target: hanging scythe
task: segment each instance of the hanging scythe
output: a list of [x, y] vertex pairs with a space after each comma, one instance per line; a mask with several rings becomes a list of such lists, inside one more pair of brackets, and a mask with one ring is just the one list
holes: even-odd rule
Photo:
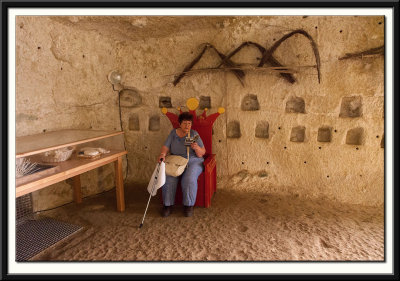
[[353, 53], [346, 53], [345, 56], [339, 58], [338, 60], [341, 60], [355, 58], [360, 58], [379, 55], [384, 55], [384, 45], [376, 48], [369, 49], [365, 51]]
[[191, 70], [191, 69], [201, 58], [205, 52], [208, 47], [208, 45], [206, 44], [199, 55], [188, 65], [185, 68], [181, 74], [176, 78], [175, 79], [173, 83], [175, 87], [179, 82], [185, 75], [187, 71]]
[[318, 82], [320, 83], [321, 76], [320, 71], [320, 61], [319, 52], [317, 46], [315, 42], [309, 34], [305, 31], [301, 29], [297, 29], [299, 30], [295, 30], [288, 34], [283, 36], [283, 37], [276, 42], [275, 42], [273, 46], [265, 52], [258, 66], [258, 67], [262, 67], [270, 58], [275, 50], [279, 47], [281, 43], [292, 36], [296, 34], [300, 34], [306, 37], [310, 41], [314, 54], [316, 61], [317, 70], [318, 74]]
[[[186, 74], [189, 71], [195, 66], [204, 54], [207, 49], [210, 48], [214, 49], [214, 50], [218, 55], [223, 62], [223, 64], [230, 68], [239, 66], [227, 58], [226, 60], [226, 56], [221, 53], [212, 45], [208, 43], [206, 43], [200, 54], [188, 65], [185, 68], [178, 76], [173, 82], [174, 86], [176, 86], [179, 82]], [[245, 74], [242, 70], [238, 69], [234, 69], [232, 70], [231, 70], [239, 80], [240, 81], [243, 86], [244, 84], [243, 79], [245, 75]]]
[[[248, 46], [253, 45], [258, 48], [262, 55], [264, 55], [266, 51], [266, 49], [259, 44], [254, 42], [249, 41], [245, 42], [244, 42], [237, 48], [229, 54], [227, 55], [225, 59], [227, 60], [229, 59], [238, 52], [245, 46]], [[271, 66], [276, 67], [281, 67], [284, 65], [280, 64], [272, 55], [268, 58], [268, 62]], [[285, 78], [288, 82], [292, 83], [292, 84], [296, 82], [295, 78], [291, 74], [287, 73], [280, 73], [281, 76]], [[217, 68], [221, 66], [224, 62], [223, 60], [217, 67]], [[284, 70], [286, 69], [281, 69]]]
[[[274, 44], [271, 48], [267, 50], [263, 47], [257, 43], [249, 41], [243, 43], [237, 48], [228, 55], [226, 56], [218, 51], [214, 46], [208, 43], [205, 43], [205, 46], [201, 52], [177, 77], [173, 82], [175, 87], [179, 82], [192, 68], [201, 58], [205, 52], [208, 48], [212, 48], [218, 55], [221, 59], [221, 61], [215, 69], [219, 69], [222, 65], [226, 66], [229, 71], [232, 71], [239, 80], [244, 87], [244, 83], [243, 79], [245, 75], [244, 71], [240, 69], [240, 65], [233, 62], [229, 59], [238, 52], [245, 46], [253, 45], [257, 47], [262, 54], [262, 57], [257, 67], [262, 67], [266, 63], [267, 63], [284, 71], [283, 65], [278, 62], [272, 55], [275, 50], [279, 47], [281, 43], [292, 36], [296, 34], [300, 34], [304, 36], [309, 39], [316, 59], [316, 64], [318, 75], [318, 82], [320, 83], [321, 76], [320, 71], [320, 61], [319, 52], [316, 44], [310, 35], [305, 31], [301, 29], [298, 29], [284, 36], [276, 42]], [[282, 72], [279, 74], [291, 83], [296, 82], [295, 78], [289, 73]]]

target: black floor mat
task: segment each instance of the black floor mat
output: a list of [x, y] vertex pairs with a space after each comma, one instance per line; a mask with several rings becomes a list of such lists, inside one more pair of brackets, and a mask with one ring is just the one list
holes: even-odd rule
[[22, 222], [16, 226], [16, 261], [27, 261], [34, 256], [58, 242], [74, 233], [82, 228], [81, 226], [74, 225], [47, 218], [41, 218], [43, 219], [31, 220], [27, 220]]

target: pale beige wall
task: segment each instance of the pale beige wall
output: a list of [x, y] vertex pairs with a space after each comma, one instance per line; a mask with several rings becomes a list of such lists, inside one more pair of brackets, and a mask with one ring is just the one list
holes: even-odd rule
[[[95, 32], [79, 32], [68, 26], [59, 23], [47, 17], [35, 16], [37, 17], [17, 17], [16, 24], [16, 137], [61, 129], [70, 128], [82, 129], [115, 130], [120, 129], [117, 102], [117, 97], [110, 86], [107, 77], [109, 70], [117, 67], [117, 57], [115, 43]], [[33, 193], [34, 209], [40, 210], [66, 203], [72, 201], [72, 194], [71, 181], [66, 181], [49, 187]], [[113, 184], [113, 168], [111, 163], [102, 169], [88, 172], [81, 177], [83, 197], [112, 188]]]
[[[226, 19], [217, 24], [190, 30], [186, 29], [163, 36], [134, 38], [134, 34], [127, 34], [126, 39], [113, 37], [99, 28], [83, 29], [73, 22], [63, 21], [45, 17], [22, 17], [17, 19], [17, 71], [16, 116], [18, 136], [65, 128], [119, 129], [118, 94], [107, 80], [107, 73], [116, 68], [123, 74], [123, 86], [136, 91], [142, 97], [142, 104], [136, 107], [122, 107], [122, 118], [129, 158], [129, 179], [146, 182], [151, 175], [159, 149], [171, 128], [168, 119], [162, 115], [159, 106], [159, 96], [170, 96], [173, 107], [170, 111], [176, 113], [176, 107], [184, 105], [189, 97], [211, 96], [211, 106], [208, 112], [212, 115], [221, 105], [227, 111], [214, 122], [213, 152], [217, 154], [218, 176], [244, 175], [268, 191], [278, 191], [312, 197], [323, 197], [344, 202], [371, 205], [383, 204], [384, 150], [380, 145], [384, 127], [384, 64], [383, 55], [351, 60], [337, 60], [346, 53], [357, 52], [380, 46], [384, 43], [384, 30], [383, 17], [263, 17]], [[209, 42], [225, 55], [245, 41], [257, 42], [267, 48], [284, 35], [301, 27], [314, 38], [320, 51], [322, 79], [319, 85], [314, 68], [300, 68], [292, 85], [275, 73], [256, 71], [246, 72], [244, 88], [230, 72], [203, 72], [184, 77], [176, 87], [172, 85], [173, 78], [170, 74], [179, 73], [200, 51], [200, 44]], [[281, 63], [287, 65], [314, 65], [315, 61], [309, 41], [298, 34], [281, 44], [274, 55]], [[36, 209], [41, 209], [72, 200], [71, 188], [66, 182], [34, 193]], [[112, 188], [112, 168], [90, 172], [83, 178], [84, 196]], [[362, 116], [355, 118], [339, 118], [342, 97], [360, 96], [362, 100]], [[364, 144], [359, 146], [346, 144], [346, 131], [357, 127], [364, 128]], [[261, 54], [253, 48], [246, 48], [232, 59], [239, 63], [256, 63]], [[305, 113], [285, 113], [285, 104], [292, 97], [302, 97], [305, 102]], [[260, 106], [258, 111], [241, 111], [241, 102], [247, 94], [256, 95]], [[331, 126], [334, 130], [330, 144], [317, 142], [318, 128], [322, 126]], [[257, 121], [267, 121], [269, 125], [269, 139], [254, 138]], [[290, 131], [295, 126], [305, 126], [305, 141], [301, 143], [290, 142]], [[239, 139], [227, 138], [227, 123], [239, 120], [242, 135]], [[215, 66], [219, 61], [214, 52], [207, 52], [196, 68]], [[160, 131], [148, 131], [149, 117], [160, 115]], [[138, 131], [129, 130], [129, 117], [138, 114], [140, 127]], [[267, 176], [258, 176], [264, 170]], [[160, 30], [164, 26], [160, 20]]]

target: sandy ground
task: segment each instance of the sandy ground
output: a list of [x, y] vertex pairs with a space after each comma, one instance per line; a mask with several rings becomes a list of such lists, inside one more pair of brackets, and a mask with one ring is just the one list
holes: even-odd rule
[[160, 192], [152, 198], [143, 227], [139, 228], [148, 199], [147, 184], [125, 183], [126, 211], [121, 213], [116, 211], [115, 190], [111, 190], [101, 194], [85, 198], [82, 204], [71, 203], [53, 210], [42, 212], [39, 215], [83, 226], [82, 230], [42, 252], [31, 259], [37, 261], [316, 261], [348, 261], [352, 260], [363, 261], [369, 260], [380, 261], [384, 260], [384, 207], [370, 207], [355, 205], [349, 205], [266, 192], [256, 184], [220, 184], [209, 208], [195, 208], [193, 217], [183, 217], [183, 206], [175, 206], [171, 215], [165, 219], [160, 216], [161, 207]]

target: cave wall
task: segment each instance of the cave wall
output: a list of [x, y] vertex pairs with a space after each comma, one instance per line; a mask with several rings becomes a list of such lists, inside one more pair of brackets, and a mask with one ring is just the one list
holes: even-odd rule
[[[384, 132], [384, 56], [377, 55], [341, 60], [345, 54], [363, 51], [384, 45], [384, 18], [380, 16], [283, 16], [207, 18], [205, 22], [179, 27], [168, 24], [166, 16], [150, 22], [145, 17], [133, 18], [128, 29], [125, 18], [122, 23], [105, 24], [100, 21], [88, 21], [88, 17], [36, 17], [18, 16], [16, 23], [16, 134], [21, 136], [66, 128], [113, 130], [120, 130], [118, 94], [121, 95], [122, 126], [128, 152], [129, 180], [147, 182], [150, 177], [161, 146], [172, 127], [168, 119], [161, 112], [161, 107], [166, 106], [169, 112], [178, 113], [177, 107], [184, 109], [188, 98], [194, 97], [209, 105], [208, 114], [215, 113], [220, 106], [226, 110], [214, 123], [213, 136], [213, 153], [217, 153], [217, 170], [220, 179], [238, 176], [242, 181], [260, 185], [267, 192], [281, 192], [366, 205], [382, 205], [384, 198], [384, 149], [381, 144]], [[321, 61], [321, 82], [318, 81], [314, 54], [309, 40], [300, 35], [295, 35], [283, 42], [273, 55], [281, 64], [292, 67], [296, 81], [293, 85], [271, 68], [245, 71], [244, 85], [229, 71], [197, 71], [185, 76], [175, 87], [172, 83], [175, 75], [181, 72], [200, 52], [204, 43], [209, 43], [226, 55], [245, 41], [253, 41], [268, 49], [283, 36], [296, 29], [304, 29], [317, 44]], [[72, 200], [71, 184], [67, 181], [33, 193], [35, 209], [49, 208]], [[113, 174], [112, 165], [82, 175], [83, 197], [113, 188]], [[253, 66], [260, 61], [261, 54], [255, 47], [245, 47], [231, 59], [235, 62]], [[198, 69], [217, 66], [221, 59], [209, 49], [193, 69]], [[111, 70], [118, 70], [123, 76], [122, 86], [113, 89], [106, 77]], [[135, 38], [135, 30], [142, 30], [151, 24], [166, 32], [139, 33]]]

